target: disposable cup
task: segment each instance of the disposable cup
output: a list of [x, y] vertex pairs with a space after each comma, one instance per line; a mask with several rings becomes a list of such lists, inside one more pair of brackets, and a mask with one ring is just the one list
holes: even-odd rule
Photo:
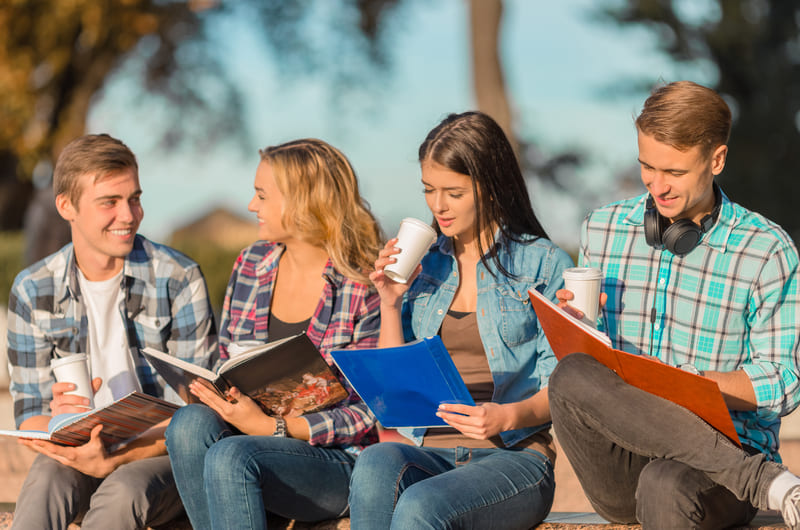
[[76, 389], [64, 394], [78, 395], [90, 399], [90, 407], [93, 407], [93, 393], [87, 361], [87, 355], [84, 353], [79, 353], [51, 360], [51, 368], [55, 377], [57, 382], [68, 382], [76, 385]]
[[399, 283], [406, 283], [437, 237], [436, 231], [429, 225], [415, 218], [404, 218], [401, 223], [397, 236], [398, 240], [395, 246], [402, 251], [394, 256], [397, 261], [384, 267], [384, 274], [391, 279]]
[[602, 277], [602, 271], [597, 268], [579, 267], [565, 269], [563, 272], [563, 277], [565, 284], [565, 288], [573, 293], [574, 297], [568, 304], [581, 311], [584, 315], [582, 321], [588, 325], [596, 328], [596, 322], [599, 310], [599, 300]]

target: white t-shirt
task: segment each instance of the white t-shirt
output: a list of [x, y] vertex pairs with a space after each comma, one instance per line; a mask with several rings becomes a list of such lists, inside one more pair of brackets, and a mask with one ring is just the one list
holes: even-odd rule
[[85, 304], [88, 321], [88, 354], [90, 370], [92, 379], [99, 377], [103, 380], [101, 387], [94, 397], [94, 407], [103, 407], [135, 390], [141, 391], [141, 386], [136, 374], [135, 366], [129, 352], [125, 326], [120, 309], [124, 295], [120, 285], [122, 272], [107, 280], [89, 282], [79, 269], [78, 275], [81, 292]]

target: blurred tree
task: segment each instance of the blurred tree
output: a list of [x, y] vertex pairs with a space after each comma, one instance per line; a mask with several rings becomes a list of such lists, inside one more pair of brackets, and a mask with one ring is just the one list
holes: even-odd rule
[[[52, 164], [65, 143], [85, 132], [89, 108], [113, 74], [131, 61], [139, 61], [143, 92], [166, 97], [169, 129], [153, 133], [161, 134], [166, 148], [186, 138], [209, 143], [223, 136], [248, 137], [243, 128], [241, 96], [224, 72], [224, 65], [214, 53], [208, 22], [214, 14], [247, 6], [262, 18], [266, 38], [279, 52], [276, 56], [288, 63], [299, 56], [302, 60], [294, 62], [314, 66], [298, 30], [312, 5], [311, 0], [230, 2], [207, 0], [7, 0], [0, 7], [0, 119], [5, 127], [0, 128], [0, 230], [21, 229], [29, 203], [38, 195], [36, 215], [28, 215], [27, 258], [32, 261], [57, 249], [69, 235], [47, 196]], [[342, 0], [330, 25], [334, 43], [356, 42], [348, 48], [348, 58], [367, 57], [367, 62], [382, 63], [378, 38], [378, 20], [397, 0]], [[354, 61], [343, 61], [332, 53], [322, 64], [332, 65], [333, 86], [341, 86], [354, 76], [344, 67]], [[44, 230], [51, 234], [60, 230], [58, 237], [46, 239]], [[34, 192], [34, 183], [45, 191]], [[42, 248], [30, 248], [40, 242]]]
[[[800, 195], [800, 180], [796, 177], [800, 166], [800, 12], [800, 2], [796, 0], [769, 1], [765, 0], [624, 0], [603, 13], [621, 25], [640, 25], [651, 29], [658, 37], [658, 47], [680, 64], [711, 72], [710, 78], [716, 78], [714, 86], [731, 105], [734, 116], [728, 161], [720, 180], [727, 194], [734, 200], [776, 221], [787, 230], [796, 242], [800, 242], [800, 220], [794, 203]], [[638, 87], [652, 87], [657, 80], [651, 78], [638, 81]]]

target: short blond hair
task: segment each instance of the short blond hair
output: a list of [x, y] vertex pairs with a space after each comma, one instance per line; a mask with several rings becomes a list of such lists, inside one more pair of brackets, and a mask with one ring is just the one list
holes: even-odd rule
[[270, 164], [277, 186], [284, 198], [282, 221], [284, 228], [295, 237], [325, 249], [337, 270], [349, 278], [368, 284], [368, 273], [372, 268], [382, 244], [383, 236], [378, 223], [371, 212], [367, 203], [360, 195], [357, 177], [348, 159], [337, 149], [323, 141], [316, 139], [301, 139], [260, 150], [261, 160]]
[[656, 87], [644, 104], [643, 110], [636, 120], [636, 126], [639, 131], [679, 150], [684, 151], [699, 145], [704, 155], [710, 155], [719, 145], [726, 145], [729, 139], [732, 119], [728, 105], [718, 93], [711, 89], [689, 81], [679, 81]]
[[61, 152], [57, 160], [54, 171], [53, 179], [54, 195], [64, 194], [76, 208], [82, 192], [80, 177], [85, 174], [93, 174], [95, 182], [109, 175], [128, 169], [138, 172], [138, 165], [135, 155], [124, 143], [106, 134], [93, 134], [79, 137], [69, 143]]

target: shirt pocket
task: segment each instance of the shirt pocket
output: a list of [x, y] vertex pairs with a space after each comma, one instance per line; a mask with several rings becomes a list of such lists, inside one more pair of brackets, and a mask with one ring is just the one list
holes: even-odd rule
[[508, 284], [500, 284], [495, 287], [495, 293], [498, 299], [496, 305], [499, 309], [499, 315], [494, 315], [499, 327], [499, 332], [503, 341], [510, 347], [517, 346], [534, 340], [538, 335], [539, 328], [537, 318], [529, 300], [528, 290], [536, 288], [532, 285], [524, 285], [512, 286]]
[[55, 348], [64, 352], [77, 353], [79, 350], [79, 327], [77, 322], [72, 318], [64, 316], [53, 316], [53, 317], [34, 322], [42, 334], [45, 343], [54, 345]]
[[410, 312], [409, 319], [410, 320], [414, 337], [419, 337], [422, 324], [424, 318], [427, 313], [426, 309], [431, 301], [436, 287], [433, 283], [426, 281], [423, 277], [412, 283], [412, 286], [407, 293], [405, 302], [406, 306], [406, 310]]
[[143, 347], [150, 347], [166, 351], [166, 345], [171, 334], [172, 322], [171, 318], [167, 316], [150, 315], [143, 311], [134, 317], [134, 323], [139, 339], [144, 342]]

